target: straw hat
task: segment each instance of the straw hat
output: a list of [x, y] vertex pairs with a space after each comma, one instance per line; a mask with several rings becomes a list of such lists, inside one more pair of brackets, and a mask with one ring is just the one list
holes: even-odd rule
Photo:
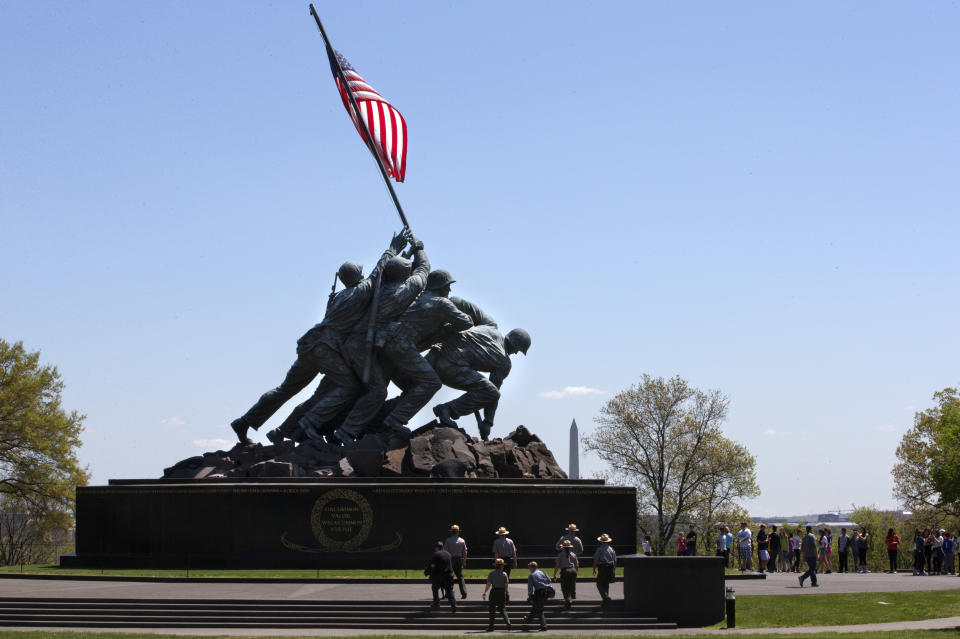
[[573, 548], [573, 543], [569, 540], [564, 540], [562, 544], [561, 545], [562, 548]]
[[454, 532], [459, 533], [460, 529], [459, 525], [455, 524], [454, 524], [452, 525], [451, 525], [449, 530], [452, 534]]
[[576, 524], [572, 523], [567, 526], [565, 530], [568, 532], [579, 532], [579, 530], [576, 525]]
[[599, 537], [596, 540], [602, 543], [611, 543], [612, 539], [608, 534], [604, 533]]
[[499, 536], [500, 535], [505, 535], [509, 534], [509, 532], [505, 527], [501, 526], [502, 527], [499, 527], [495, 534]]

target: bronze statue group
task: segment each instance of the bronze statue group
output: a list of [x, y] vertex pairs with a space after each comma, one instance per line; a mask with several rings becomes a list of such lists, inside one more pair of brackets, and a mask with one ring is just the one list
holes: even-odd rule
[[[432, 270], [422, 242], [406, 230], [394, 237], [373, 270], [364, 278], [360, 264], [348, 261], [338, 269], [337, 278], [345, 288], [330, 294], [324, 318], [297, 341], [296, 358], [281, 385], [265, 393], [245, 414], [230, 423], [241, 444], [251, 443], [247, 433], [262, 426], [281, 406], [322, 374], [322, 378], [313, 396], [298, 406], [279, 427], [267, 433], [269, 441], [324, 439], [331, 444], [347, 444], [362, 437], [365, 433], [386, 430], [389, 434], [408, 438], [411, 431], [406, 425], [444, 385], [464, 391], [460, 397], [432, 408], [440, 424], [456, 428], [458, 417], [475, 414], [482, 440], [487, 440], [491, 432], [503, 382], [511, 370], [510, 355], [527, 352], [531, 343], [529, 333], [519, 328], [502, 335], [495, 321], [475, 304], [449, 295], [454, 279], [445, 269]], [[392, 382], [402, 393], [388, 400], [388, 386]]]

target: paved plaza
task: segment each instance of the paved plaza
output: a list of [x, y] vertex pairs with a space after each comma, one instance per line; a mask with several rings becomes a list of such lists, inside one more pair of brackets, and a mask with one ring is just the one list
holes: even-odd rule
[[[225, 599], [327, 601], [365, 600], [374, 601], [430, 601], [428, 584], [226, 583], [140, 582], [46, 579], [0, 578], [0, 597], [143, 599]], [[801, 596], [811, 594], [946, 590], [960, 588], [960, 578], [953, 576], [916, 577], [904, 573], [892, 575], [882, 573], [821, 575], [820, 588], [800, 588], [795, 573], [769, 574], [766, 579], [728, 580], [727, 585], [735, 588], [738, 596], [784, 594]], [[960, 628], [960, 616], [942, 619], [862, 625], [708, 630], [692, 628], [633, 631], [629, 634], [651, 635], [728, 634], [773, 634], [780, 635], [804, 633], [884, 631], [911, 629], [939, 629]], [[382, 630], [305, 629], [171, 629], [141, 630], [110, 629], [121, 632], [152, 632], [173, 635], [289, 636], [330, 636], [384, 634]], [[413, 627], [408, 630], [391, 630], [388, 634], [452, 635], [459, 632]], [[594, 583], [583, 583], [578, 585], [578, 600], [598, 600]], [[618, 633], [609, 631], [580, 630], [576, 631], [550, 631], [550, 635], [601, 635]], [[525, 573], [510, 587], [515, 599], [525, 598]], [[468, 600], [479, 601], [483, 586], [472, 583], [468, 588]], [[611, 587], [612, 597], [623, 597], [622, 582]], [[461, 634], [481, 634], [479, 630]], [[48, 628], [53, 632], [64, 628]]]

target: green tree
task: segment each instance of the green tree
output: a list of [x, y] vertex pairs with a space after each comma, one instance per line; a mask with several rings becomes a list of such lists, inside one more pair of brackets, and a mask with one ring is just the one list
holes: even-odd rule
[[954, 388], [945, 388], [932, 396], [937, 405], [915, 414], [913, 427], [905, 433], [896, 451], [897, 462], [892, 471], [894, 482], [894, 495], [909, 510], [943, 516], [955, 517], [960, 516], [960, 440], [960, 393]]
[[0, 339], [0, 508], [13, 517], [6, 522], [16, 521], [24, 526], [18, 531], [0, 530], [0, 538], [10, 539], [13, 533], [26, 544], [41, 542], [56, 530], [70, 527], [76, 486], [88, 482], [87, 470], [80, 466], [77, 455], [84, 416], [64, 410], [61, 404], [62, 382], [56, 367], [39, 364], [40, 352], [27, 352], [21, 342], [12, 344]]
[[709, 542], [709, 526], [722, 511], [732, 509], [738, 499], [754, 496], [760, 492], [755, 483], [755, 461], [745, 448], [725, 438], [719, 428], [726, 416], [729, 400], [719, 390], [705, 392], [690, 386], [683, 378], [654, 378], [645, 374], [637, 385], [619, 393], [608, 401], [595, 421], [601, 426], [583, 439], [585, 449], [596, 453], [609, 467], [607, 474], [609, 478], [637, 484], [638, 506], [642, 520], [651, 522], [651, 534], [656, 554], [663, 554], [673, 538], [678, 526], [690, 522], [701, 525], [701, 540], [698, 551]]

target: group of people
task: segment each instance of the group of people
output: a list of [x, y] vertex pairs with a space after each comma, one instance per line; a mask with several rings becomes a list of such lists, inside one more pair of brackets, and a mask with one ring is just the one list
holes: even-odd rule
[[[955, 534], [942, 529], [935, 532], [928, 529], [915, 529], [914, 536], [914, 556], [913, 575], [952, 575], [957, 574], [956, 567], [957, 543], [959, 532]], [[891, 567], [893, 564], [893, 558], [891, 558]]]
[[[801, 530], [789, 531], [784, 527], [760, 525], [755, 535], [745, 522], [741, 523], [735, 539], [728, 526], [719, 526], [716, 541], [716, 555], [726, 558], [726, 565], [730, 568], [732, 550], [737, 558], [737, 567], [741, 570], [756, 570], [760, 572], [801, 572], [804, 565], [811, 557], [815, 560], [816, 573], [822, 574], [834, 572], [834, 554], [836, 554], [836, 573], [851, 572], [850, 564], [856, 573], [868, 573], [868, 553], [873, 539], [865, 526], [849, 530], [842, 526], [836, 540], [830, 528], [820, 528], [815, 532], [808, 526], [808, 531], [813, 537], [813, 547], [803, 548], [806, 536]], [[957, 574], [958, 535], [944, 530], [916, 529], [914, 533], [913, 562], [913, 575]], [[885, 573], [897, 573], [903, 541], [891, 527], [883, 541], [887, 551], [889, 566]], [[696, 533], [691, 525], [690, 532], [679, 535], [676, 543], [678, 555], [696, 554]]]
[[[569, 609], [576, 598], [576, 583], [584, 547], [576, 524], [569, 524], [555, 544], [556, 555], [552, 579], [540, 567], [536, 561], [528, 562], [527, 599], [532, 608], [523, 621], [523, 630], [531, 623], [537, 623], [541, 631], [546, 630], [544, 611], [546, 601], [556, 595], [552, 583], [559, 578], [565, 608]], [[439, 606], [441, 597], [447, 598], [453, 613], [457, 608], [453, 585], [457, 584], [462, 599], [468, 597], [462, 572], [468, 556], [467, 542], [460, 536], [460, 526], [454, 523], [449, 530], [449, 535], [445, 540], [436, 542], [434, 552], [424, 572], [430, 579], [434, 607]], [[508, 536], [511, 532], [501, 525], [495, 533], [492, 552], [494, 558], [493, 569], [488, 575], [482, 597], [488, 601], [489, 617], [488, 631], [493, 631], [496, 615], [500, 614], [508, 630], [512, 628], [506, 606], [508, 601], [511, 570], [518, 566], [519, 555], [516, 543]], [[609, 588], [615, 579], [616, 553], [611, 545], [614, 540], [605, 532], [597, 538], [598, 546], [592, 557], [592, 568], [604, 606], [610, 602]]]
[[[458, 398], [432, 407], [440, 423], [455, 428], [459, 417], [476, 413], [481, 438], [486, 440], [492, 428], [502, 385], [511, 369], [510, 355], [530, 349], [530, 334], [519, 328], [502, 335], [495, 321], [474, 303], [449, 295], [454, 279], [447, 270], [432, 270], [422, 242], [406, 230], [395, 236], [373, 270], [364, 278], [362, 265], [346, 261], [338, 270], [323, 319], [297, 341], [296, 359], [280, 385], [264, 394], [245, 414], [230, 423], [241, 444], [250, 444], [249, 429], [257, 430], [284, 404], [322, 373], [323, 377], [312, 397], [296, 408], [279, 427], [266, 434], [270, 441], [321, 439], [336, 445], [350, 443], [369, 431], [385, 429], [389, 433], [408, 438], [407, 422], [426, 406], [443, 384], [466, 392]], [[387, 388], [392, 381], [402, 392], [387, 402]], [[399, 254], [409, 245], [411, 260]], [[335, 292], [337, 279], [345, 288]]]

